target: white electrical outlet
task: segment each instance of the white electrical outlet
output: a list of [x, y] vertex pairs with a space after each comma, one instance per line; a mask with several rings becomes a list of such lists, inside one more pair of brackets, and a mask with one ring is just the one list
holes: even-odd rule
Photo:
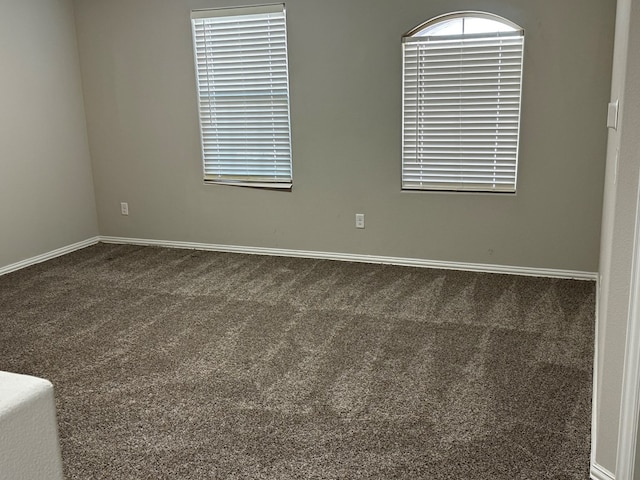
[[355, 224], [356, 228], [363, 229], [365, 228], [365, 218], [364, 214], [356, 214], [355, 217]]
[[121, 205], [121, 214], [127, 216], [125, 215], [129, 215], [129, 212], [128, 203], [124, 202], [121, 202], [120, 207]]

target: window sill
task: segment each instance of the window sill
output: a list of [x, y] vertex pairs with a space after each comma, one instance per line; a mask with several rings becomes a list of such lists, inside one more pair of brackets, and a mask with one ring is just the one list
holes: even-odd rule
[[210, 180], [204, 180], [204, 185], [220, 185], [240, 187], [261, 189], [283, 191], [292, 191], [292, 183], [280, 183], [258, 182], [248, 182], [234, 181], [222, 180], [218, 181]]
[[483, 196], [487, 195], [508, 196], [517, 196], [517, 191], [500, 191], [498, 190], [494, 191], [488, 190], [484, 191], [478, 190], [477, 191], [471, 190], [440, 189], [431, 189], [409, 188], [402, 188], [400, 192], [407, 193], [421, 192], [423, 193], [450, 194], [482, 195]]

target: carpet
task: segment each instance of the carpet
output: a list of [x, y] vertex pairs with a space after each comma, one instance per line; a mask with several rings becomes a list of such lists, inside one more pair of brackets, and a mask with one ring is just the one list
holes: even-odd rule
[[317, 260], [101, 244], [0, 277], [0, 369], [43, 377], [54, 383], [65, 474], [68, 479], [374, 479], [584, 480], [588, 478], [595, 298], [594, 282], [474, 273]]

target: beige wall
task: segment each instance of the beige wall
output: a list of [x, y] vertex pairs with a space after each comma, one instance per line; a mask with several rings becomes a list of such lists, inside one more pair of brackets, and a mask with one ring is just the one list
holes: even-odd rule
[[8, 265], [97, 235], [97, 222], [83, 104], [72, 4], [70, 0], [3, 0], [0, 4], [0, 193], [0, 267]]
[[[189, 9], [253, 3], [237, 0], [76, 0], [75, 7], [100, 228], [102, 235], [393, 256], [597, 272], [606, 138], [606, 104], [609, 96], [615, 3], [604, 0], [434, 0], [427, 2], [419, 0], [287, 0], [290, 64], [294, 190], [290, 193], [202, 185]], [[439, 13], [462, 9], [486, 10], [506, 17], [526, 28], [526, 40], [521, 149], [517, 196], [400, 192], [401, 102], [401, 34]], [[354, 229], [354, 213], [366, 213], [366, 230]], [[129, 201], [130, 217], [120, 216], [120, 201]]]
[[[620, 412], [621, 390], [630, 296], [631, 268], [634, 251], [634, 240], [640, 164], [640, 79], [640, 2], [636, 0], [619, 0], [616, 27], [616, 37], [611, 98], [621, 100], [620, 129], [610, 132], [608, 151], [603, 214], [600, 297], [599, 306], [597, 377], [596, 427], [593, 442], [596, 463], [615, 473]], [[616, 153], [619, 149], [619, 160], [616, 168]]]

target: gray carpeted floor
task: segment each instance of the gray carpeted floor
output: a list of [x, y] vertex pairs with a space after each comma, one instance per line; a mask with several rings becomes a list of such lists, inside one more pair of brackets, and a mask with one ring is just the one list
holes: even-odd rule
[[0, 369], [49, 378], [55, 384], [65, 473], [68, 479], [373, 479], [584, 480], [588, 478], [595, 290], [594, 283], [374, 265], [101, 244], [0, 278]]

